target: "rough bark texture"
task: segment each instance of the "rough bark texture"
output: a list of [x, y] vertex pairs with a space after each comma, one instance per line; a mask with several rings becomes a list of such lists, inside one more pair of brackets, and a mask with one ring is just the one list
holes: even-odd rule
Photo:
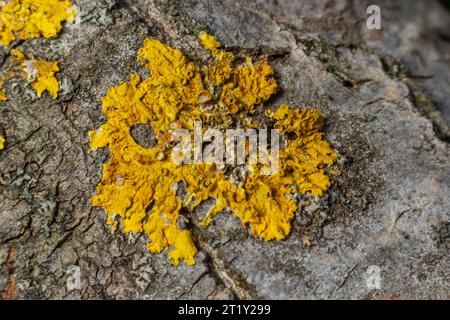
[[[435, 1], [376, 1], [382, 9], [382, 30], [367, 30], [366, 23], [368, 1], [209, 1], [154, 1], [74, 0], [80, 9], [79, 21], [74, 26], [68, 25], [57, 39], [39, 39], [25, 42], [24, 50], [46, 60], [60, 60], [62, 93], [55, 102], [47, 94], [38, 99], [31, 87], [18, 77], [7, 83], [10, 100], [0, 106], [0, 132], [7, 138], [6, 149], [0, 152], [0, 292], [2, 298], [170, 298], [307, 298], [450, 298], [450, 218], [450, 156], [449, 152], [450, 96], [450, 15]], [[87, 133], [104, 121], [99, 100], [110, 86], [116, 85], [133, 71], [142, 72], [142, 67], [136, 63], [135, 54], [146, 37], [155, 37], [181, 50], [193, 61], [204, 61], [206, 57], [196, 38], [200, 30], [208, 30], [233, 52], [267, 55], [282, 90], [270, 103], [288, 102], [292, 105], [317, 107], [327, 118], [326, 137], [342, 157], [344, 169], [324, 198], [318, 201], [304, 197], [291, 234], [285, 241], [267, 242], [249, 237], [237, 219], [229, 214], [218, 215], [207, 229], [197, 226], [197, 216], [193, 217], [195, 238], [200, 249], [195, 266], [172, 267], [165, 254], [152, 255], [145, 248], [146, 239], [113, 232], [107, 227], [102, 209], [90, 206], [90, 199], [101, 176], [101, 164], [108, 157], [107, 150], [90, 153]], [[370, 289], [365, 285], [368, 265], [378, 265], [381, 270], [381, 290]], [[67, 280], [74, 265], [81, 269], [80, 289], [68, 290]], [[11, 61], [4, 50], [0, 53], [4, 65]]]

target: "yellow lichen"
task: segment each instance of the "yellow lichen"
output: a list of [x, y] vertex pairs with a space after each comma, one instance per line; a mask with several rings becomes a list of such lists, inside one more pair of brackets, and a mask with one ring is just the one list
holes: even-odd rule
[[220, 85], [226, 80], [230, 77], [232, 70], [232, 63], [234, 59], [234, 54], [224, 51], [220, 49], [221, 45], [216, 39], [216, 38], [210, 35], [205, 32], [201, 32], [199, 36], [200, 41], [204, 48], [211, 51], [211, 53], [216, 60], [208, 66], [203, 69], [206, 71], [207, 77], [207, 81], [212, 83], [214, 85]]
[[49, 62], [42, 60], [25, 60], [22, 64], [28, 83], [29, 81], [40, 98], [44, 91], [48, 91], [54, 100], [57, 98], [59, 90], [59, 84], [55, 74], [59, 71], [58, 62]]
[[222, 90], [220, 99], [223, 104], [229, 107], [233, 113], [240, 111], [244, 108], [253, 113], [255, 107], [267, 101], [277, 90], [277, 82], [272, 78], [273, 74], [273, 70], [266, 60], [258, 61], [254, 66], [249, 57], [247, 57], [247, 64], [237, 67], [237, 69], [231, 73], [232, 81], [224, 85]]
[[0, 136], [0, 150], [3, 150], [4, 148], [4, 146], [5, 140], [3, 136]]
[[7, 70], [0, 74], [0, 96], [0, 100], [7, 100], [5, 89], [3, 87], [5, 82], [20, 73], [32, 86], [35, 90], [38, 96], [40, 97], [44, 91], [48, 91], [54, 100], [57, 98], [59, 90], [59, 84], [55, 74], [59, 71], [58, 62], [50, 62], [43, 60], [37, 60], [32, 57], [29, 59], [18, 49], [12, 49], [10, 53], [14, 58], [14, 62], [11, 70]]
[[[43, 37], [48, 38], [55, 37], [61, 30], [63, 21], [73, 22], [76, 11], [75, 6], [68, 0], [11, 0], [9, 1], [0, 3], [0, 45], [8, 46], [17, 39], [23, 40]], [[42, 60], [31, 59], [27, 60], [24, 54], [17, 48], [13, 48], [9, 53], [15, 57], [11, 70], [7, 70], [0, 74], [0, 101], [4, 101], [8, 99], [4, 87], [5, 82], [17, 74], [16, 65], [21, 65], [22, 71], [35, 90], [39, 98], [44, 91], [48, 91], [54, 100], [56, 99], [59, 89], [59, 84], [54, 74], [59, 70], [57, 62], [49, 62]]]
[[15, 57], [14, 60], [15, 63], [17, 64], [21, 64], [26, 58], [24, 54], [17, 48], [15, 48], [10, 51], [10, 54]]
[[[151, 77], [142, 80], [134, 73], [129, 80], [109, 89], [107, 95], [102, 98], [103, 111], [108, 121], [90, 134], [92, 148], [109, 147], [110, 159], [103, 166], [103, 177], [92, 200], [93, 205], [104, 207], [109, 222], [114, 228], [117, 224], [116, 216], [120, 218], [124, 232], [144, 233], [149, 237], [148, 249], [155, 254], [169, 248], [168, 256], [176, 266], [181, 260], [190, 265], [194, 264], [197, 250], [190, 230], [183, 229], [177, 224], [183, 207], [191, 211], [198, 205], [211, 197], [217, 200], [202, 222], [205, 227], [215, 215], [229, 207], [245, 225], [250, 225], [252, 234], [267, 240], [285, 238], [290, 231], [292, 219], [297, 209], [297, 203], [290, 195], [295, 192], [321, 196], [331, 183], [324, 169], [335, 161], [336, 155], [319, 130], [324, 122], [319, 112], [313, 109], [292, 109], [285, 105], [279, 106], [275, 112], [266, 111], [267, 121], [283, 135], [293, 133], [296, 139], [284, 139], [286, 145], [279, 153], [279, 170], [269, 175], [262, 173], [263, 164], [249, 164], [243, 181], [235, 182], [214, 164], [203, 162], [190, 164], [176, 163], [170, 157], [174, 144], [171, 130], [181, 128], [193, 130], [197, 120], [202, 121], [204, 130], [208, 127], [221, 127], [221, 119], [229, 121], [240, 114], [243, 123], [251, 127], [258, 123], [257, 118], [249, 118], [277, 89], [272, 69], [266, 60], [260, 60], [253, 63], [248, 56], [244, 63], [233, 67], [235, 62], [232, 54], [221, 50], [219, 42], [211, 36], [201, 32], [200, 40], [204, 47], [212, 53], [213, 59], [207, 67], [198, 67], [188, 60], [181, 52], [154, 39], [147, 39], [137, 56], [151, 70]], [[157, 138], [157, 146], [146, 148], [135, 142], [130, 132], [132, 125], [147, 124], [153, 127]], [[183, 199], [178, 198], [176, 189], [180, 182], [184, 183], [188, 195]], [[199, 70], [206, 71], [204, 78]]]
[[15, 39], [30, 39], [42, 37], [48, 38], [55, 37], [61, 31], [63, 21], [73, 22], [74, 16], [76, 12], [75, 8], [69, 0], [10, 0], [0, 6], [0, 44], [4, 46], [9, 46]]
[[15, 76], [15, 72], [11, 70], [7, 70], [5, 71], [0, 73], [0, 101], [4, 101], [8, 100], [6, 93], [6, 91], [4, 87], [5, 83]]

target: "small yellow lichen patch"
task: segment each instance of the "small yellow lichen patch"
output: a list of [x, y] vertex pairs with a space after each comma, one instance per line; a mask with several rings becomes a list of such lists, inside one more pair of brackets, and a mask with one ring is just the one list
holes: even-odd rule
[[253, 112], [256, 105], [259, 105], [267, 101], [277, 90], [277, 82], [272, 78], [273, 74], [273, 70], [265, 60], [259, 61], [255, 64], [252, 63], [249, 57], [247, 57], [247, 61], [245, 65], [238, 67], [232, 74], [233, 81], [224, 85], [221, 95], [221, 102], [229, 106], [235, 106], [234, 111], [240, 111], [244, 108], [251, 112]]
[[221, 45], [213, 36], [209, 35], [205, 32], [201, 32], [199, 36], [200, 41], [204, 48], [211, 51], [211, 53], [216, 60], [208, 66], [203, 69], [206, 71], [207, 76], [207, 80], [214, 85], [220, 85], [226, 80], [230, 77], [232, 70], [232, 63], [234, 59], [234, 54], [224, 51], [220, 49]]
[[59, 84], [55, 74], [59, 71], [58, 62], [48, 62], [44, 60], [37, 60], [33, 58], [29, 59], [18, 49], [12, 49], [10, 53], [14, 58], [13, 70], [8, 70], [0, 74], [0, 96], [0, 100], [7, 100], [6, 94], [3, 87], [6, 82], [17, 74], [21, 74], [33, 87], [40, 98], [44, 91], [48, 91], [54, 100], [57, 98], [59, 90]]
[[0, 44], [4, 46], [9, 46], [11, 42], [17, 39], [30, 39], [42, 37], [48, 38], [55, 37], [61, 31], [63, 21], [73, 22], [74, 16], [76, 12], [75, 8], [69, 0], [12, 0], [0, 6]]
[[49, 62], [42, 60], [25, 60], [22, 64], [24, 72], [26, 73], [27, 81], [31, 83], [37, 94], [40, 98], [44, 91], [48, 91], [54, 100], [57, 98], [59, 90], [59, 84], [55, 74], [59, 71], [58, 62]]
[[0, 150], [4, 149], [4, 146], [5, 140], [3, 136], [0, 136]]
[[23, 62], [26, 58], [24, 54], [17, 48], [15, 48], [10, 51], [10, 54], [15, 57], [15, 63], [19, 64]]
[[0, 91], [0, 101], [4, 101], [8, 100], [7, 96], [6, 95], [6, 90], [3, 88], [1, 88]]
[[0, 101], [4, 101], [8, 100], [7, 96], [6, 95], [6, 91], [4, 87], [5, 83], [13, 77], [14, 77], [15, 73], [15, 72], [7, 70], [8, 71], [1, 72], [0, 75]]
[[[48, 38], [55, 37], [62, 29], [62, 24], [64, 21], [73, 22], [76, 11], [76, 7], [72, 4], [70, 0], [12, 0], [4, 2], [0, 2], [0, 45], [8, 46], [14, 41], [18, 39], [24, 40], [42, 37]], [[39, 98], [44, 91], [48, 91], [54, 100], [57, 97], [59, 89], [59, 84], [54, 74], [59, 70], [57, 62], [49, 62], [42, 60], [26, 60], [26, 57], [18, 49], [14, 48], [9, 53], [15, 57], [15, 63], [22, 66], [28, 80], [36, 91]], [[13, 77], [16, 73], [9, 70], [0, 74], [0, 101], [4, 101], [8, 99], [4, 88], [3, 87], [6, 81]], [[16, 69], [14, 65], [12, 68]]]
[[[267, 121], [283, 135], [294, 133], [296, 139], [286, 139], [285, 147], [279, 154], [279, 170], [269, 175], [262, 174], [263, 164], [250, 164], [243, 180], [237, 183], [213, 164], [203, 162], [190, 164], [173, 163], [170, 155], [174, 144], [172, 134], [173, 128], [193, 130], [195, 121], [203, 121], [203, 129], [219, 127], [226, 129], [220, 119], [232, 121], [238, 115], [244, 124], [253, 127], [258, 123], [257, 118], [251, 118], [253, 113], [276, 92], [277, 86], [272, 69], [266, 60], [252, 62], [248, 56], [244, 63], [233, 67], [234, 59], [233, 55], [220, 49], [220, 43], [212, 36], [201, 32], [200, 40], [204, 47], [212, 53], [213, 58], [208, 66], [198, 67], [187, 59], [181, 52], [154, 39], [147, 39], [138, 53], [138, 59], [152, 71], [150, 78], [141, 80], [138, 75], [132, 74], [129, 80], [109, 89], [107, 95], [102, 98], [103, 112], [108, 119], [98, 130], [89, 132], [92, 149], [108, 147], [110, 152], [110, 160], [103, 165], [103, 177], [92, 200], [93, 205], [104, 207], [109, 222], [114, 228], [117, 224], [115, 217], [120, 217], [124, 232], [144, 233], [149, 237], [148, 249], [155, 254], [169, 248], [168, 256], [175, 265], [182, 261], [190, 265], [194, 264], [197, 251], [191, 231], [179, 226], [180, 211], [183, 207], [191, 212], [197, 205], [210, 198], [217, 200], [201, 224], [206, 227], [215, 215], [228, 208], [246, 225], [250, 225], [253, 236], [268, 240], [285, 238], [290, 232], [292, 219], [297, 209], [297, 203], [290, 195], [294, 192], [321, 196], [331, 183], [324, 169], [334, 163], [336, 155], [319, 130], [324, 122], [319, 112], [313, 109], [292, 109], [283, 104], [274, 112], [266, 112]], [[146, 148], [137, 143], [130, 133], [131, 127], [138, 124], [148, 124], [153, 128], [157, 137], [157, 146]], [[184, 183], [187, 195], [184, 199], [178, 198], [176, 189], [180, 182]], [[206, 71], [203, 78], [201, 70]]]

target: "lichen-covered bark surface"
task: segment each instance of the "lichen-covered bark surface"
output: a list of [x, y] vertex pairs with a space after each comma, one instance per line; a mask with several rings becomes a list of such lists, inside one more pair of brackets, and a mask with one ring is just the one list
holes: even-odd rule
[[[0, 106], [0, 132], [6, 139], [5, 149], [0, 152], [0, 298], [92, 298], [161, 298], [165, 299], [234, 298], [450, 298], [450, 211], [450, 132], [450, 15], [435, 1], [376, 1], [382, 9], [382, 31], [368, 30], [365, 25], [367, 1], [153, 1], [75, 0], [79, 10], [77, 23], [67, 26], [57, 39], [33, 39], [23, 44], [27, 52], [48, 60], [60, 61], [61, 96], [55, 101], [46, 93], [40, 99], [22, 77], [13, 78], [6, 86], [9, 100]], [[291, 234], [286, 240], [269, 242], [249, 237], [237, 218], [227, 213], [217, 215], [207, 229], [198, 225], [207, 204], [197, 209], [192, 218], [193, 229], [200, 252], [195, 266], [172, 266], [166, 254], [152, 255], [145, 248], [146, 239], [110, 231], [102, 209], [91, 206], [90, 200], [101, 177], [101, 166], [108, 156], [108, 150], [89, 151], [88, 132], [104, 122], [99, 98], [132, 72], [145, 73], [134, 57], [146, 37], [154, 37], [182, 50], [191, 60], [201, 62], [207, 58], [196, 37], [203, 29], [214, 35], [232, 52], [267, 55], [282, 91], [270, 103], [288, 102], [293, 106], [313, 106], [327, 117], [326, 136], [341, 157], [344, 172], [335, 178], [332, 188], [319, 200], [303, 197]], [[381, 270], [381, 290], [369, 289], [366, 284], [367, 267], [376, 264]], [[74, 265], [81, 269], [81, 282], [78, 290], [66, 282]], [[3, 66], [9, 62], [6, 50], [0, 52]]]

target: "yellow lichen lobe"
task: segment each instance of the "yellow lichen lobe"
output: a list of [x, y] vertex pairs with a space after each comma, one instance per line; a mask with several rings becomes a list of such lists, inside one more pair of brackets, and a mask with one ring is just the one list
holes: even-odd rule
[[61, 31], [63, 21], [73, 22], [76, 9], [69, 0], [12, 0], [0, 6], [0, 44], [4, 46], [9, 46], [15, 39], [30, 39], [42, 37], [48, 38], [55, 37]]
[[15, 48], [11, 50], [10, 49], [10, 54], [15, 57], [15, 63], [18, 64], [22, 63], [25, 59], [26, 61], [26, 56], [19, 50], [21, 49]]
[[37, 95], [40, 97], [44, 91], [48, 91], [54, 100], [58, 97], [59, 88], [59, 84], [55, 73], [59, 71], [58, 62], [50, 62], [42, 60], [25, 60], [22, 64], [24, 70], [26, 74], [27, 79], [31, 84], [35, 90]]
[[44, 91], [48, 91], [54, 100], [58, 97], [59, 84], [55, 74], [59, 71], [58, 62], [50, 62], [43, 60], [39, 60], [32, 58], [28, 59], [19, 49], [15, 48], [10, 51], [10, 55], [14, 56], [13, 68], [0, 74], [0, 96], [0, 100], [7, 100], [5, 89], [3, 87], [6, 82], [7, 81], [18, 74], [21, 74], [33, 87], [39, 97], [41, 97]]
[[0, 150], [3, 150], [4, 148], [5, 142], [5, 138], [2, 136], [0, 136]]
[[218, 57], [217, 56], [221, 50], [217, 50], [221, 47], [221, 43], [213, 36], [204, 31], [203, 31], [199, 33], [199, 39], [201, 43], [204, 48], [213, 52], [214, 53], [212, 53], [214, 57]]
[[207, 76], [207, 80], [214, 85], [220, 85], [230, 77], [232, 70], [232, 65], [234, 58], [233, 54], [220, 49], [221, 45], [219, 41], [215, 37], [210, 35], [205, 32], [200, 32], [199, 37], [200, 41], [204, 48], [210, 51], [215, 60], [209, 64], [209, 66], [203, 68]]
[[232, 106], [236, 106], [235, 112], [240, 111], [244, 108], [250, 112], [255, 111], [255, 106], [266, 102], [277, 90], [277, 82], [272, 78], [273, 74], [273, 69], [268, 65], [267, 61], [263, 60], [253, 64], [249, 58], [247, 58], [246, 64], [238, 67], [231, 75], [233, 81], [224, 85], [221, 95], [221, 100], [225, 105]]
[[[267, 112], [267, 119], [281, 134], [294, 133], [297, 137], [292, 140], [286, 139], [286, 147], [279, 152], [280, 161], [279, 170], [270, 175], [262, 174], [262, 164], [249, 165], [245, 178], [238, 183], [233, 181], [213, 164], [203, 162], [190, 164], [182, 164], [171, 161], [171, 152], [174, 145], [172, 130], [181, 128], [189, 130], [194, 129], [194, 121], [202, 121], [204, 128], [217, 126], [225, 129], [220, 122], [223, 118], [228, 120], [240, 113], [244, 123], [257, 124], [257, 120], [244, 116], [253, 113], [276, 92], [277, 88], [272, 69], [265, 59], [252, 62], [248, 56], [243, 64], [235, 64], [233, 54], [223, 51], [219, 42], [213, 37], [205, 33], [200, 33], [200, 41], [212, 54], [211, 63], [205, 67], [199, 67], [191, 62], [179, 51], [155, 39], [146, 39], [138, 54], [138, 59], [148, 67], [151, 73], [150, 78], [142, 79], [136, 74], [131, 75], [129, 80], [109, 89], [107, 95], [102, 98], [103, 111], [108, 120], [96, 130], [89, 133], [92, 149], [109, 147], [110, 159], [103, 166], [103, 177], [97, 188], [97, 194], [91, 199], [94, 205], [103, 207], [108, 217], [108, 223], [116, 228], [118, 216], [124, 232], [145, 233], [149, 239], [147, 247], [153, 254], [169, 249], [168, 255], [174, 265], [182, 261], [189, 265], [194, 264], [197, 251], [191, 231], [179, 225], [181, 209], [186, 207], [188, 216], [197, 205], [210, 198], [217, 200], [201, 224], [206, 227], [213, 217], [228, 207], [241, 219], [243, 225], [249, 225], [253, 235], [267, 240], [282, 239], [290, 232], [292, 219], [297, 209], [297, 203], [290, 195], [293, 191], [321, 196], [331, 183], [324, 169], [335, 161], [336, 155], [319, 130], [324, 122], [319, 112], [313, 109], [292, 109], [285, 105], [279, 106], [274, 112]], [[140, 124], [147, 124], [153, 128], [157, 138], [156, 146], [146, 148], [137, 143], [131, 135], [131, 127]], [[188, 195], [182, 199], [176, 193], [182, 181]]]
[[[8, 46], [14, 41], [20, 39], [24, 40], [42, 37], [49, 38], [54, 37], [61, 31], [63, 21], [73, 22], [76, 11], [76, 7], [68, 0], [11, 0], [9, 1], [0, 3], [0, 45]], [[22, 73], [31, 84], [39, 97], [47, 90], [54, 100], [57, 98], [59, 90], [59, 84], [55, 75], [59, 70], [58, 63], [41, 60], [29, 59], [17, 48], [10, 49], [10, 54], [15, 57], [11, 69], [15, 71], [7, 70], [0, 75], [0, 101], [4, 101], [8, 99], [4, 88], [4, 83], [18, 73]], [[21, 72], [17, 72], [17, 66], [21, 66]]]
[[8, 100], [8, 98], [6, 94], [6, 91], [4, 87], [7, 81], [8, 81], [15, 76], [15, 72], [14, 72], [10, 70], [6, 70], [6, 71], [0, 73], [0, 101], [4, 101]]
[[323, 139], [323, 133], [319, 131], [324, 123], [323, 118], [317, 110], [313, 109], [292, 109], [285, 105], [281, 105], [271, 117], [276, 120], [274, 127], [283, 133], [289, 132], [294, 134], [296, 138], [291, 140], [287, 140], [287, 147], [280, 152], [280, 156], [282, 164], [287, 164], [298, 191], [301, 193], [311, 192], [313, 196], [322, 196], [324, 191], [329, 187], [330, 183], [329, 177], [325, 173], [324, 168], [333, 164], [336, 159], [336, 154], [327, 141]]

